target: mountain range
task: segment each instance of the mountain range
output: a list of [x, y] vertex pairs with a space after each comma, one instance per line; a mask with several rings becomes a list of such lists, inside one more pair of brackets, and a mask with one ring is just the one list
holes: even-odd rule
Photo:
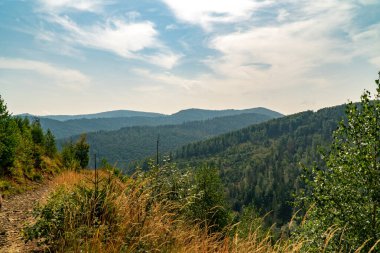
[[43, 119], [51, 119], [61, 121], [63, 121], [81, 119], [88, 119], [109, 118], [130, 117], [153, 117], [164, 116], [164, 114], [150, 112], [146, 112], [127, 110], [112, 110], [114, 111], [109, 111], [90, 114], [68, 115], [51, 115], [41, 116], [28, 114], [28, 113], [17, 115], [18, 116], [37, 117]]
[[95, 152], [99, 158], [105, 158], [112, 164], [133, 170], [133, 166], [138, 164], [144, 167], [148, 157], [155, 156], [158, 135], [160, 160], [166, 154], [170, 154], [179, 167], [198, 167], [202, 164], [207, 164], [218, 169], [223, 180], [230, 205], [238, 212], [244, 206], [253, 204], [262, 215], [269, 213], [270, 222], [275, 222], [280, 225], [288, 222], [294, 212], [292, 208], [293, 194], [303, 187], [300, 177], [303, 166], [311, 166], [314, 162], [321, 167], [325, 166], [320, 158], [319, 149], [328, 147], [333, 132], [344, 115], [345, 105], [322, 109], [316, 112], [308, 111], [286, 116], [265, 108], [257, 108], [242, 110], [225, 110], [219, 111], [195, 109], [184, 110], [171, 115], [150, 114], [143, 116], [117, 117], [107, 117], [107, 113], [101, 114], [106, 118], [81, 118], [60, 121], [46, 117], [40, 119], [43, 127], [52, 129], [55, 135], [62, 138], [58, 141], [59, 145], [71, 139], [75, 140], [81, 132], [88, 132], [87, 139], [90, 145], [91, 158]]
[[227, 109], [229, 110], [217, 110], [191, 109], [183, 110], [173, 114], [167, 115], [156, 113], [132, 111], [128, 110], [122, 110], [82, 115], [62, 115], [40, 116], [36, 116], [28, 114], [24, 114], [16, 115], [31, 118], [39, 118], [41, 125], [45, 130], [50, 129], [57, 138], [65, 138], [83, 133], [93, 132], [102, 130], [107, 131], [117, 130], [124, 127], [137, 126], [151, 126], [166, 125], [181, 124], [185, 122], [205, 120], [219, 117], [236, 115], [250, 113], [254, 113], [267, 116], [273, 118], [282, 117], [283, 115], [279, 113], [262, 107], [240, 110]]
[[270, 224], [276, 223], [279, 225], [287, 223], [295, 212], [292, 208], [293, 194], [304, 188], [303, 182], [300, 178], [304, 167], [309, 168], [315, 165], [321, 168], [325, 167], [320, 151], [323, 150], [327, 153], [332, 137], [332, 133], [338, 127], [338, 122], [344, 118], [345, 105], [322, 109], [316, 112], [307, 111], [275, 119], [215, 137], [206, 140], [185, 145], [174, 152], [174, 160], [180, 168], [198, 167], [204, 163], [218, 169], [223, 180], [230, 204], [235, 211], [240, 211], [243, 206], [254, 205], [262, 215], [267, 215]]
[[[214, 136], [273, 119], [271, 116], [255, 113], [245, 113], [241, 114], [212, 118], [205, 120], [193, 121], [189, 121], [179, 124], [152, 126], [140, 126], [126, 127], [113, 131], [105, 131], [91, 132], [87, 134], [87, 140], [90, 145], [90, 154], [96, 153], [98, 157], [105, 158], [111, 163], [123, 168], [127, 167], [129, 163], [143, 159], [156, 153], [156, 142], [159, 135], [159, 152], [162, 154], [167, 154], [186, 144], [209, 138]], [[66, 138], [59, 141], [60, 145], [69, 140]], [[73, 136], [69, 138], [76, 140], [79, 136]], [[186, 118], [182, 118], [179, 122], [183, 121]]]

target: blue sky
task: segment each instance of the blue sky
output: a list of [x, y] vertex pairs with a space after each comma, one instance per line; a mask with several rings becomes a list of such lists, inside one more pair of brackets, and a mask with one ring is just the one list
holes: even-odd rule
[[75, 114], [124, 109], [172, 113], [185, 108], [207, 108], [211, 109], [267, 107], [286, 114], [345, 103], [348, 99], [357, 100], [364, 89], [375, 90], [374, 80], [380, 68], [380, 0], [322, 0], [318, 1], [294, 0], [273, 1], [269, 0], [128, 0], [0, 0], [0, 94], [6, 100], [9, 110], [15, 114], [26, 112], [42, 115], [47, 114]]

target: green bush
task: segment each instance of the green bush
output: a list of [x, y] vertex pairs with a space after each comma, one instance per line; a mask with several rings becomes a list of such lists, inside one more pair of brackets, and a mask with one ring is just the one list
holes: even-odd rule
[[[300, 202], [306, 205], [309, 210], [307, 214], [307, 220], [301, 228], [301, 234], [307, 238], [310, 242], [307, 249], [319, 252], [328, 237], [330, 241], [327, 250], [332, 251], [344, 250], [344, 252], [352, 252], [362, 246], [364, 251], [368, 251], [380, 241], [380, 164], [379, 160], [380, 154], [380, 87], [379, 80], [377, 80], [377, 93], [372, 97], [369, 91], [364, 91], [359, 104], [349, 103], [346, 108], [347, 120], [342, 120], [333, 135], [333, 140], [328, 154], [322, 155], [328, 168], [313, 168], [309, 170], [312, 179], [307, 181], [310, 193], [300, 197]], [[380, 247], [376, 246], [373, 250], [380, 251]]]
[[37, 220], [35, 224], [25, 227], [24, 232], [24, 236], [26, 240], [39, 239], [39, 243], [49, 247], [54, 251], [62, 251], [63, 247], [69, 245], [74, 251], [85, 246], [87, 239], [93, 238], [96, 233], [102, 232], [104, 241], [112, 240], [111, 235], [117, 228], [118, 222], [113, 200], [116, 196], [113, 191], [114, 183], [110, 180], [95, 187], [83, 184], [75, 186], [71, 191], [63, 188], [58, 189], [49, 199], [46, 205], [38, 207], [34, 210], [34, 214]]
[[161, 200], [166, 199], [182, 206], [180, 214], [188, 221], [196, 224], [200, 224], [204, 227], [207, 227], [209, 232], [220, 232], [224, 230], [231, 221], [225, 199], [225, 191], [217, 170], [208, 166], [204, 165], [197, 169], [179, 170], [175, 164], [167, 160], [160, 167], [151, 162], [149, 171], [144, 174], [144, 177], [149, 178], [149, 185], [153, 198]]

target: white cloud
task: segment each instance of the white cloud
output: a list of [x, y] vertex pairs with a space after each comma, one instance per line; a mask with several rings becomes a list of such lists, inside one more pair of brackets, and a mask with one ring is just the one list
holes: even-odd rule
[[[280, 10], [277, 19], [283, 19], [287, 16], [291, 18], [285, 23], [278, 25], [265, 25], [253, 27], [247, 30], [221, 35], [217, 35], [210, 40], [209, 47], [218, 51], [223, 55], [210, 58], [204, 61], [213, 69], [215, 73], [226, 78], [249, 84], [255, 89], [262, 87], [268, 88], [273, 87], [278, 87], [279, 83], [286, 86], [300, 85], [310, 78], [310, 74], [317, 68], [329, 64], [348, 64], [356, 55], [371, 59], [370, 62], [376, 62], [380, 53], [380, 29], [379, 25], [371, 27], [363, 32], [356, 31], [352, 23], [354, 12], [355, 4], [347, 2], [332, 1], [299, 2], [298, 8], [291, 13]], [[317, 82], [322, 83], [322, 79], [318, 78]]]
[[177, 30], [178, 28], [178, 26], [174, 24], [169, 24], [171, 25], [168, 25], [164, 28], [167, 30]]
[[358, 31], [356, 30], [350, 31], [350, 35], [352, 42], [355, 46], [355, 50], [353, 52], [354, 55], [369, 58], [369, 62], [373, 64], [380, 69], [380, 42], [379, 44], [380, 38], [380, 23], [374, 25], [367, 27], [365, 31]]
[[242, 21], [250, 19], [253, 11], [262, 6], [268, 4], [268, 1], [235, 0], [234, 1], [228, 0], [194, 0], [190, 1], [186, 0], [162, 0], [174, 13], [177, 18], [182, 21], [202, 26], [206, 30], [211, 30], [215, 24], [222, 23], [230, 23]]
[[44, 76], [52, 80], [56, 84], [64, 88], [72, 90], [82, 90], [90, 85], [90, 78], [85, 75], [79, 71], [72, 69], [65, 68], [61, 68], [45, 62], [20, 59], [4, 58], [0, 58], [0, 69], [11, 70], [21, 70], [32, 71]]
[[107, 20], [106, 24], [100, 24], [89, 27], [81, 27], [67, 17], [53, 16], [51, 20], [62, 26], [69, 34], [64, 35], [70, 42], [79, 44], [83, 46], [106, 50], [113, 52], [121, 56], [129, 58], [134, 58], [133, 52], [136, 52], [147, 47], [156, 47], [158, 43], [156, 39], [157, 33], [152, 22], [131, 23], [125, 23], [124, 21], [116, 19]]
[[[53, 15], [49, 17], [49, 21], [58, 24], [67, 32], [62, 34], [55, 33], [54, 36], [58, 37], [60, 42], [66, 42], [72, 45], [78, 45], [86, 47], [108, 51], [125, 58], [142, 60], [166, 68], [172, 68], [182, 56], [174, 53], [162, 44], [158, 37], [158, 33], [153, 23], [148, 21], [138, 22], [126, 22], [121, 19], [107, 19], [105, 23], [99, 24], [99, 23], [92, 26], [82, 27], [66, 16]], [[155, 52], [149, 54], [139, 53], [143, 50], [148, 48], [153, 49]]]
[[285, 21], [290, 14], [289, 13], [286, 9], [281, 9], [278, 11], [277, 20], [277, 21], [281, 22]]
[[40, 3], [43, 10], [50, 12], [59, 12], [69, 10], [83, 11], [92, 12], [100, 12], [103, 8], [104, 5], [110, 2], [111, 1], [99, 0], [39, 0]]
[[347, 61], [344, 45], [340, 48], [339, 42], [332, 38], [326, 37], [320, 37], [318, 32], [317, 34], [309, 31], [317, 26], [317, 22], [304, 21], [285, 25], [281, 27], [258, 27], [242, 33], [239, 32], [216, 37], [210, 43], [210, 47], [223, 53], [222, 57], [213, 58], [208, 61], [216, 72], [226, 76], [250, 79], [261, 75], [263, 69], [259, 66], [266, 65], [270, 66], [269, 71], [280, 74], [282, 73], [298, 75], [313, 67], [328, 62]]
[[[182, 101], [191, 101], [196, 105], [209, 104], [216, 105], [220, 108], [238, 106], [243, 107], [255, 105], [263, 106], [277, 104], [277, 110], [288, 112], [321, 107], [345, 102], [366, 84], [357, 85], [356, 73], [352, 71], [357, 57], [364, 59], [373, 64], [379, 64], [380, 54], [380, 25], [373, 25], [364, 29], [356, 27], [354, 19], [358, 6], [356, 2], [330, 1], [297, 1], [296, 6], [286, 6], [286, 11], [280, 11], [285, 5], [273, 6], [272, 20], [281, 22], [256, 22], [250, 27], [225, 34], [213, 34], [208, 41], [208, 47], [219, 52], [216, 56], [206, 58], [203, 62], [213, 70], [214, 74], [195, 76], [191, 79], [170, 73], [156, 73], [140, 70], [140, 76], [145, 79], [149, 77], [150, 83], [163, 85], [162, 94], [170, 93], [181, 94], [176, 96]], [[180, 87], [175, 93], [173, 87]]]
[[377, 4], [378, 2], [378, 0], [358, 0], [359, 3], [363, 5], [368, 5]]
[[176, 54], [167, 50], [162, 51], [164, 52], [155, 53], [157, 54], [148, 55], [144, 55], [140, 56], [140, 58], [146, 61], [151, 63], [163, 67], [161, 68], [171, 69], [177, 64], [182, 57], [183, 55]]
[[[97, 14], [97, 21], [90, 25], [84, 25], [77, 23], [71, 18], [67, 14], [69, 10], [85, 11], [92, 12], [102, 12], [105, 5], [114, 3], [114, 0], [39, 0], [40, 6], [40, 12], [44, 13], [43, 19], [51, 24], [60, 25], [59, 29], [49, 30], [44, 27], [35, 35], [38, 40], [44, 41], [50, 44], [59, 44], [61, 54], [72, 55], [82, 55], [78, 48], [83, 47], [107, 51], [128, 59], [141, 60], [168, 69], [174, 67], [182, 56], [173, 52], [159, 40], [159, 34], [155, 27], [155, 23], [148, 21], [137, 21], [141, 16], [140, 12], [136, 11], [125, 12], [124, 17], [111, 17], [107, 13]], [[146, 49], [150, 50], [147, 52], [142, 52]]]
[[159, 73], [154, 73], [148, 70], [139, 68], [134, 68], [136, 69], [131, 70], [136, 74], [144, 78], [145, 79], [150, 79], [161, 84], [164, 84], [169, 85], [173, 87], [182, 88], [186, 90], [190, 90], [193, 88], [201, 85], [201, 81], [200, 81], [196, 79], [187, 79], [173, 74], [169, 72]]
[[136, 20], [137, 19], [142, 16], [141, 15], [139, 12], [135, 11], [131, 11], [129, 12], [128, 12], [125, 14], [128, 19], [132, 22], [135, 22]]

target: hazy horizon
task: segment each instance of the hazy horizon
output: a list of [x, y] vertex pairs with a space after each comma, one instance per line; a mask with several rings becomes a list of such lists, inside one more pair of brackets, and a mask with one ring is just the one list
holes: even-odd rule
[[[43, 116], [41, 117], [48, 116], [68, 116], [87, 115], [103, 113], [118, 111], [132, 111], [137, 112], [154, 113], [166, 115], [169, 115], [177, 113], [181, 111], [194, 109], [197, 110], [214, 110], [218, 111], [227, 110], [242, 110], [260, 108], [260, 107], [240, 108], [239, 109], [233, 108], [216, 109], [204, 108], [198, 108], [192, 107], [194, 108], [184, 108], [177, 111], [174, 111], [169, 113], [165, 113], [153, 111], [144, 111], [125, 109], [121, 109], [109, 110], [93, 112], [86, 113], [72, 114], [44, 114], [46, 115], [38, 114], [32, 114], [27, 112], [15, 114], [10, 111], [13, 115], [18, 115], [29, 114], [33, 116]], [[283, 114], [281, 112], [277, 111], [276, 112]], [[265, 108], [270, 110], [272, 109], [270, 108]]]
[[117, 110], [131, 110], [170, 114], [184, 109], [195, 108], [218, 110], [264, 107], [287, 115], [306, 110], [316, 110], [345, 103], [349, 100], [357, 101], [365, 88], [373, 92], [380, 65], [380, 2], [375, 0], [283, 1], [259, 0], [218, 0], [202, 1], [166, 0], [154, 1], [140, 0], [126, 2], [119, 0], [38, 0], [34, 1], [7, 0], [0, 2], [0, 48], [0, 94], [8, 105], [8, 110], [14, 114], [28, 113], [36, 115], [75, 115]]

